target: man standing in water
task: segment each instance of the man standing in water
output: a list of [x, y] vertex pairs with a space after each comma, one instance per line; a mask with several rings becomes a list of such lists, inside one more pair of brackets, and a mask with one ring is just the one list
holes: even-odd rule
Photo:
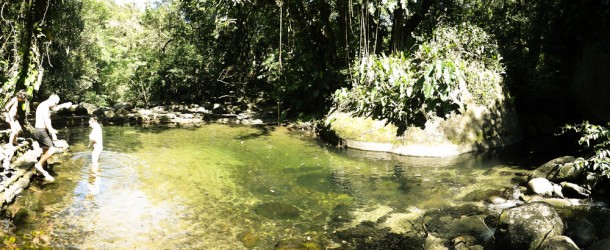
[[52, 141], [57, 140], [57, 131], [53, 128], [50, 117], [51, 109], [56, 110], [62, 107], [71, 105], [71, 103], [66, 103], [58, 106], [60, 99], [58, 95], [52, 94], [49, 98], [38, 105], [36, 112], [35, 129], [32, 134], [34, 138], [40, 145], [43, 150], [43, 153], [38, 161], [35, 165], [35, 168], [43, 174], [45, 178], [45, 181], [54, 182], [54, 178], [43, 168], [46, 164], [46, 161], [55, 153], [56, 149]]
[[97, 173], [98, 167], [99, 155], [100, 155], [103, 148], [103, 140], [102, 129], [99, 123], [98, 122], [96, 117], [91, 117], [89, 120], [89, 125], [92, 129], [90, 134], [89, 137], [89, 145], [93, 145], [93, 149], [91, 158], [92, 160], [92, 170]]

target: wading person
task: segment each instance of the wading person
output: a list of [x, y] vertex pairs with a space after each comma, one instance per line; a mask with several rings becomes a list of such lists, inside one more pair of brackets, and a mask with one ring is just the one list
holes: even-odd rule
[[102, 129], [96, 117], [91, 117], [89, 120], [89, 125], [92, 129], [89, 135], [89, 146], [93, 146], [91, 158], [92, 162], [92, 167], [94, 172], [97, 172], [99, 159], [99, 155], [101, 154], [103, 147], [103, 140]]
[[20, 90], [8, 103], [5, 108], [6, 112], [6, 118], [5, 116], [6, 121], [10, 126], [11, 131], [8, 144], [10, 146], [16, 146], [17, 142], [17, 137], [22, 130], [22, 128], [17, 118], [18, 118], [17, 111], [18, 113], [19, 104], [26, 100], [27, 94], [24, 90]]
[[34, 138], [40, 145], [43, 150], [43, 153], [38, 161], [35, 165], [35, 168], [42, 173], [45, 178], [45, 181], [54, 182], [54, 178], [43, 168], [46, 164], [47, 160], [55, 153], [56, 149], [52, 141], [57, 140], [57, 131], [53, 128], [50, 117], [51, 109], [56, 110], [65, 105], [70, 105], [71, 103], [62, 104], [61, 106], [58, 106], [60, 99], [58, 95], [52, 94], [48, 99], [39, 104], [36, 110], [35, 125], [32, 134]]

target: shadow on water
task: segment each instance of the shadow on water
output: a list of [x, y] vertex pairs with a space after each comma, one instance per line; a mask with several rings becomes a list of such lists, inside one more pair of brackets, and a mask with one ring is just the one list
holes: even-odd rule
[[[237, 136], [234, 137], [235, 139], [240, 140], [250, 140], [258, 138], [264, 136], [269, 136], [271, 132], [275, 130], [275, 126], [263, 125], [253, 125], [252, 128], [256, 128], [258, 130], [255, 132], [253, 132], [245, 134], [241, 134]], [[235, 127], [240, 127], [237, 125], [229, 125]]]

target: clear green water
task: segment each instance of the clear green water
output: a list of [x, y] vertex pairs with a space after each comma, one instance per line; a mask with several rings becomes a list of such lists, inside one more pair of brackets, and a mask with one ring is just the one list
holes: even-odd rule
[[[467, 195], [480, 190], [499, 190], [514, 185], [511, 180], [519, 169], [487, 154], [475, 155], [468, 154], [447, 159], [406, 157], [353, 150], [339, 150], [300, 133], [290, 132], [285, 127], [255, 127], [211, 124], [193, 128], [153, 128], [104, 126], [105, 147], [100, 159], [99, 174], [91, 171], [89, 150], [86, 146], [89, 128], [75, 128], [63, 132], [71, 146], [70, 155], [64, 156], [61, 164], [55, 164], [57, 183], [42, 185], [35, 182], [12, 206], [8, 213], [20, 213], [14, 229], [4, 235], [16, 235], [16, 243], [22, 247], [43, 246], [55, 248], [106, 249], [271, 249], [280, 242], [300, 242], [314, 248], [341, 247], [333, 233], [353, 222], [363, 221], [375, 211], [389, 211], [403, 212], [411, 209], [432, 210], [459, 205]], [[351, 219], [337, 220], [342, 213], [352, 215]]]

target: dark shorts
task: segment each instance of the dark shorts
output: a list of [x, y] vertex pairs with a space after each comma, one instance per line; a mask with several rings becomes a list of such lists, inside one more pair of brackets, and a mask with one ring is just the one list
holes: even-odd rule
[[54, 146], [51, 138], [46, 129], [39, 128], [35, 128], [32, 134], [32, 135], [37, 142], [39, 143], [41, 148], [49, 148]]

